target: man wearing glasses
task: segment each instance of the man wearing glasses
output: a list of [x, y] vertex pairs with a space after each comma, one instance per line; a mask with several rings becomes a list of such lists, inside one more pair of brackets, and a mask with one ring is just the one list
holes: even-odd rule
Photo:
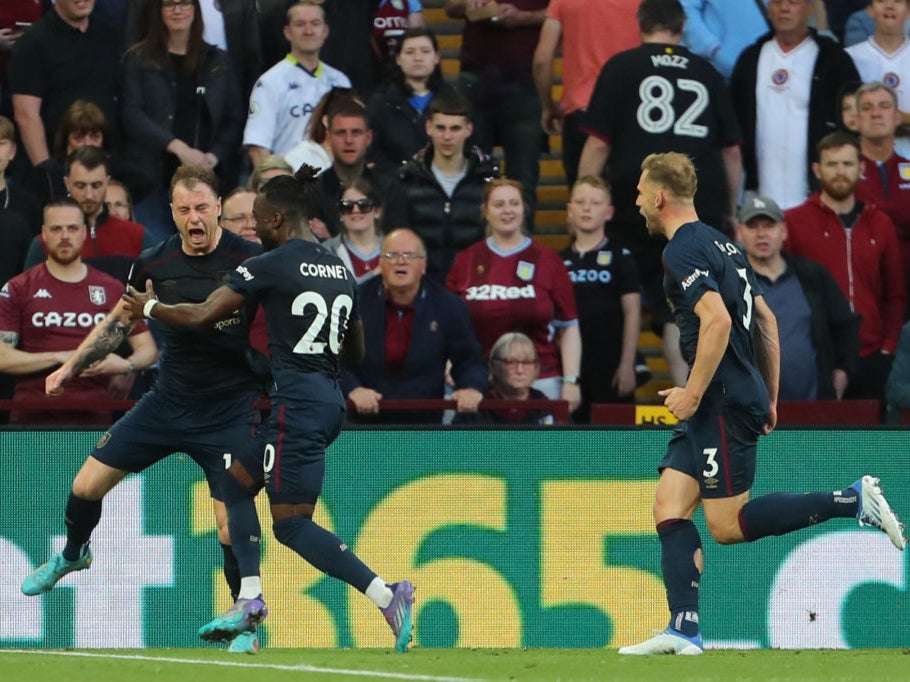
[[382, 244], [380, 254], [380, 276], [366, 282], [359, 288], [359, 302], [365, 337], [371, 340], [361, 362], [343, 372], [342, 387], [358, 416], [386, 422], [441, 422], [441, 414], [420, 412], [380, 413], [379, 401], [383, 399], [439, 399], [444, 398], [446, 363], [451, 361], [451, 376], [456, 389], [450, 394], [457, 412], [475, 412], [486, 389], [487, 368], [465, 302], [426, 276], [426, 251], [420, 238], [410, 229], [397, 229], [388, 234]]

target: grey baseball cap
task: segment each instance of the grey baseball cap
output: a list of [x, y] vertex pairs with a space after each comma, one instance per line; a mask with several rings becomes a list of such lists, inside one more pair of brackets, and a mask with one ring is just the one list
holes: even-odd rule
[[738, 216], [738, 220], [740, 224], [744, 224], [756, 217], [761, 216], [765, 216], [770, 218], [776, 222], [780, 222], [784, 221], [784, 215], [777, 203], [772, 199], [768, 197], [756, 195], [747, 198], [739, 209]]

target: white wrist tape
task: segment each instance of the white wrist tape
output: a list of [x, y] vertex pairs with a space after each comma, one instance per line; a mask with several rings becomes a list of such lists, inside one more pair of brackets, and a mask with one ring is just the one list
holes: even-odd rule
[[152, 311], [159, 301], [156, 299], [151, 299], [145, 303], [143, 307], [143, 316], [146, 318], [152, 318]]

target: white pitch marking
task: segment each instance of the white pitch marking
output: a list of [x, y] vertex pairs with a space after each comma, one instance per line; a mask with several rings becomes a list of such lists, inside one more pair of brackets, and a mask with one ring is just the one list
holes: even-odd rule
[[79, 657], [157, 662], [167, 662], [181, 664], [261, 669], [267, 669], [371, 677], [430, 682], [484, 682], [476, 678], [467, 678], [362, 670], [325, 668], [303, 664], [297, 665], [289, 665], [196, 659], [189, 659], [135, 655], [107, 654], [84, 652], [34, 650], [0, 649], [0, 654], [12, 654]]

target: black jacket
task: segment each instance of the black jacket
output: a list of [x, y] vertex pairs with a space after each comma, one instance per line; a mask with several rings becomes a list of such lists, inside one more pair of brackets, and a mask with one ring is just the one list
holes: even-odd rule
[[[172, 128], [176, 107], [176, 79], [170, 64], [162, 65], [151, 63], [131, 51], [124, 57], [121, 79], [121, 100], [125, 139], [124, 163], [127, 167], [127, 181], [138, 198], [157, 186], [163, 174], [163, 164], [167, 145], [175, 138]], [[206, 44], [197, 71], [197, 107], [204, 107], [210, 122], [208, 139], [184, 140], [190, 146], [213, 154], [219, 159], [218, 172], [220, 177], [229, 176], [235, 165], [247, 113], [241, 99], [241, 92], [228, 55], [216, 47]]]
[[428, 139], [425, 126], [427, 120], [428, 107], [421, 115], [408, 102], [409, 96], [400, 83], [393, 82], [375, 93], [368, 102], [368, 115], [373, 137], [367, 157], [377, 169], [383, 172], [397, 172], [400, 167], [428, 144]]
[[435, 177], [431, 168], [433, 148], [429, 146], [404, 165], [399, 172], [401, 187], [394, 205], [389, 206], [386, 222], [390, 228], [409, 227], [421, 237], [427, 250], [427, 274], [437, 282], [443, 283], [456, 254], [484, 237], [484, 224], [481, 214], [484, 186], [487, 181], [499, 176], [499, 168], [476, 148], [469, 153], [466, 175], [456, 187], [453, 196], [449, 198]]
[[802, 288], [810, 308], [811, 318], [811, 337], [815, 348], [818, 377], [818, 400], [836, 399], [831, 375], [835, 369], [845, 370], [852, 379], [856, 372], [860, 349], [859, 334], [860, 316], [853, 313], [838, 284], [824, 266], [812, 260], [783, 252], [788, 268], [792, 268]]
[[[852, 59], [833, 39], [819, 34], [810, 28], [810, 32], [819, 49], [812, 77], [809, 107], [807, 175], [810, 188], [817, 189], [817, 180], [811, 170], [811, 164], [816, 158], [816, 144], [827, 133], [840, 129], [840, 91], [845, 82], [861, 80]], [[756, 85], [759, 58], [763, 45], [773, 38], [773, 32], [768, 32], [743, 51], [735, 64], [729, 86], [743, 135], [743, 166], [746, 174], [745, 189], [755, 191], [758, 187], [758, 175], [756, 149], [756, 118], [757, 114]]]
[[[248, 101], [253, 85], [264, 70], [261, 48], [256, 0], [220, 0], [219, 5], [223, 17], [227, 49], [242, 89], [244, 103]], [[125, 25], [125, 49], [141, 40], [143, 22], [142, 13], [151, 5], [151, 11], [160, 11], [159, 3], [148, 0], [131, 0], [127, 3]]]

